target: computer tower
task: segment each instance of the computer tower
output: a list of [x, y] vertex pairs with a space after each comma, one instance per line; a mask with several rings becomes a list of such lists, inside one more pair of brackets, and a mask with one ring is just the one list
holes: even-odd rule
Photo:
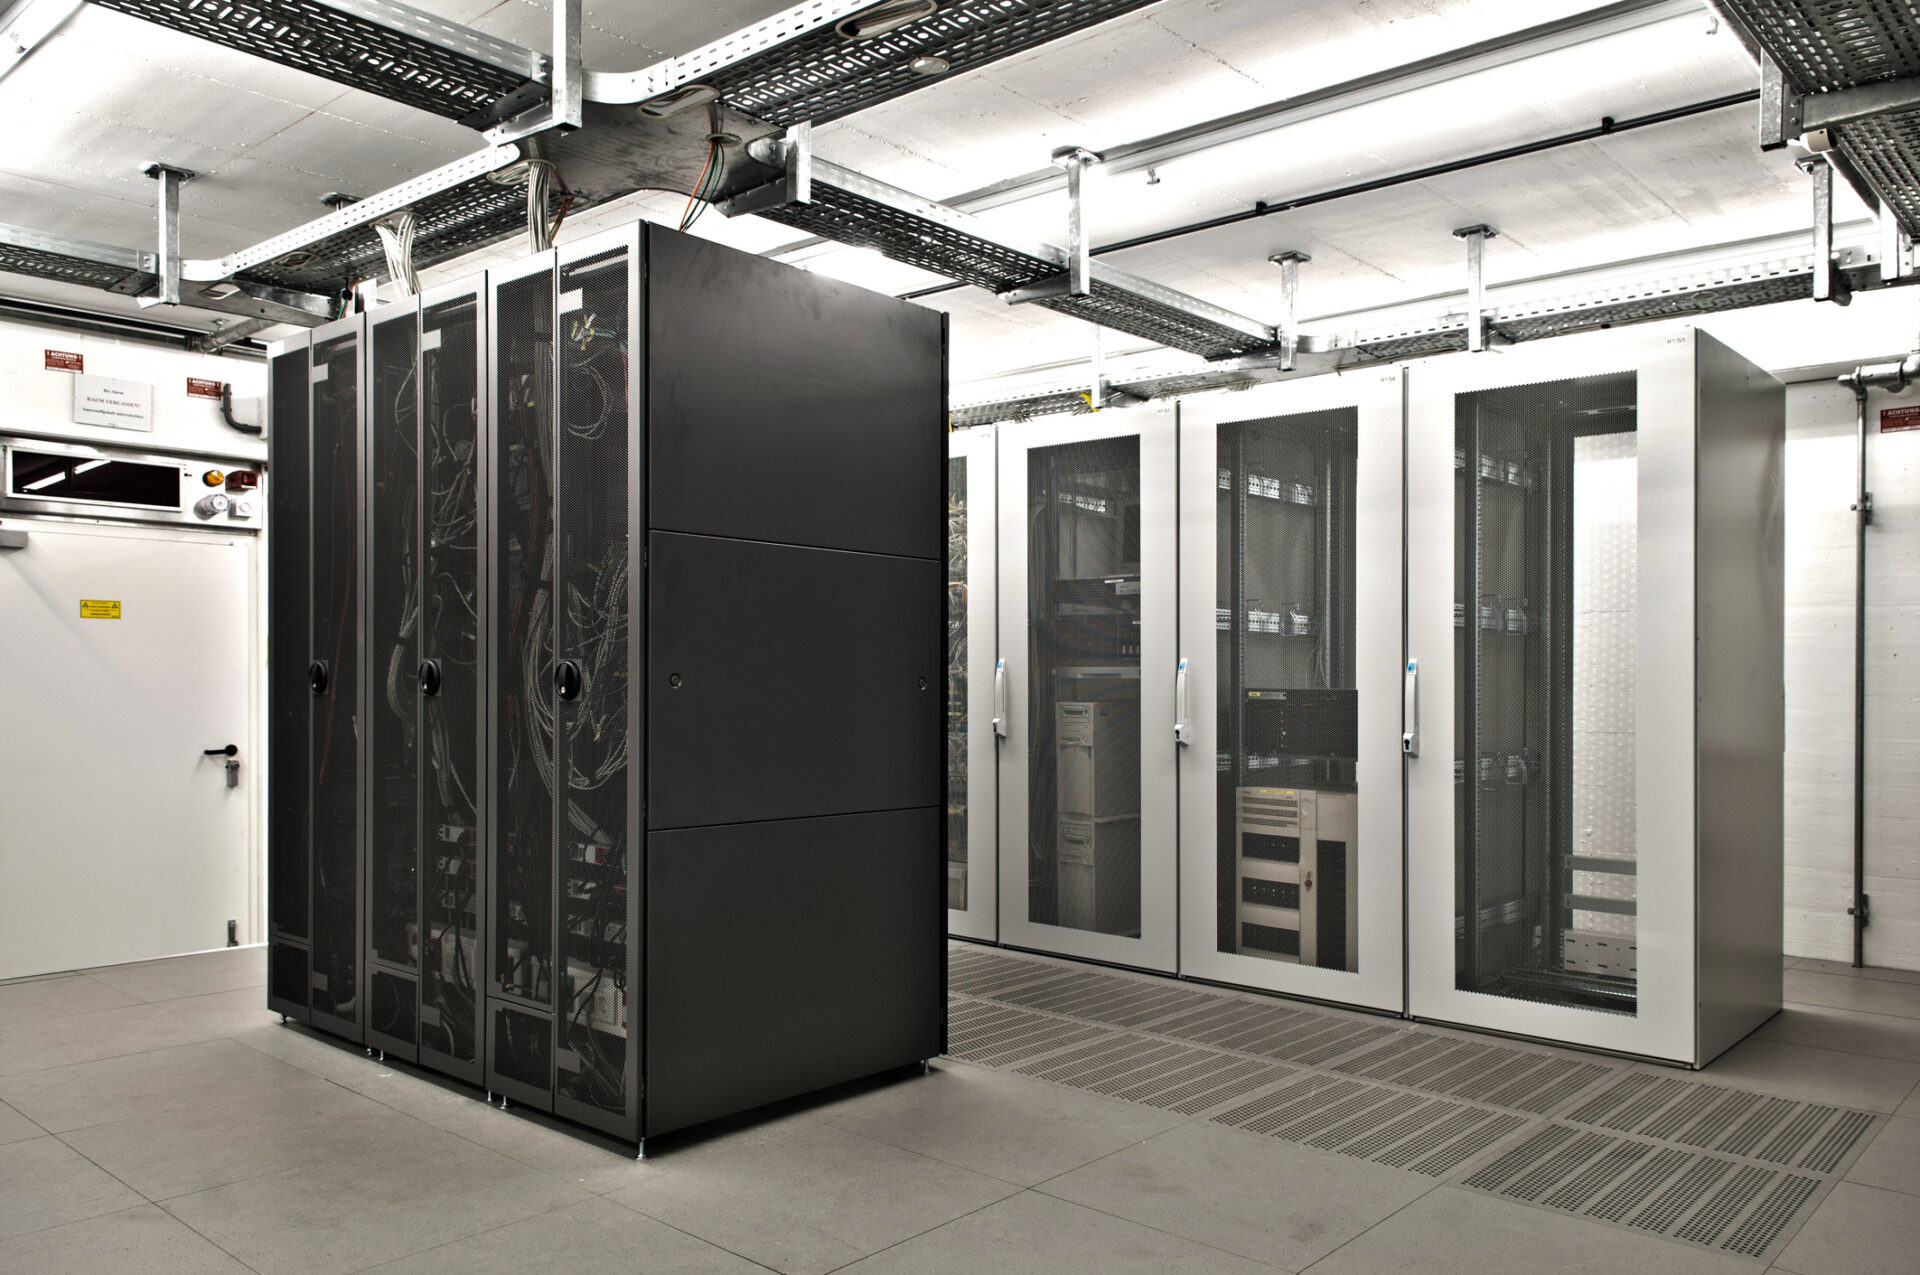
[[1358, 969], [1358, 892], [1356, 874], [1358, 811], [1355, 793], [1273, 788], [1243, 787], [1237, 790], [1236, 814], [1238, 950], [1239, 954], [1347, 971]]
[[1140, 925], [1140, 818], [1138, 807], [1139, 742], [1137, 720], [1117, 702], [1062, 701], [1055, 704], [1055, 739], [1059, 801], [1058, 880], [1060, 925], [1109, 934], [1138, 935]]

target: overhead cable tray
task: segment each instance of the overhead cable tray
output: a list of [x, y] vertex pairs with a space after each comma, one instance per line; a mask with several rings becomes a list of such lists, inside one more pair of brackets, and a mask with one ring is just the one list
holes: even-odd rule
[[743, 193], [720, 206], [729, 216], [751, 213], [842, 244], [872, 249], [894, 260], [991, 291], [1008, 300], [1026, 302], [1211, 359], [1232, 358], [1276, 347], [1279, 339], [1273, 327], [1094, 260], [1090, 268], [1091, 293], [1077, 296], [1068, 288], [1069, 256], [1065, 249], [1043, 242], [1018, 243], [1002, 238], [973, 216], [810, 155], [803, 139], [766, 139], [754, 147], [754, 158], [785, 171], [783, 179]]
[[1770, 105], [1787, 118], [1772, 121], [1780, 141], [1802, 134], [1829, 143], [1868, 184], [1911, 236], [1920, 237], [1920, 0], [1723, 0], [1725, 10], [1779, 67], [1791, 92]]

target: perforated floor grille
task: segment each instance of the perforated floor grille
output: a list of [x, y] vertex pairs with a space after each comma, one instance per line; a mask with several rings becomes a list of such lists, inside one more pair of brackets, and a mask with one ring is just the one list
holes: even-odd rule
[[1773, 1257], [1866, 1144], [1878, 1121], [1868, 1112], [1780, 1097], [1560, 1051], [1398, 1024], [1390, 1021], [955, 944], [949, 957], [950, 1056], [1437, 1179], [1466, 1174], [1460, 1184], [1523, 1203], [1751, 1259]]

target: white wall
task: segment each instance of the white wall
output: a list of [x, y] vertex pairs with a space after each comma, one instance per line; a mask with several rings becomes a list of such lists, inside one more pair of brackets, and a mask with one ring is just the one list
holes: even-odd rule
[[[1792, 385], [1788, 394], [1787, 561], [1786, 947], [1789, 954], [1851, 960], [1852, 862], [1854, 567], [1855, 399], [1836, 383]], [[1880, 408], [1920, 402], [1920, 389], [1895, 397], [1876, 392], [1869, 397], [1868, 480], [1876, 512], [1868, 532], [1867, 645], [1866, 887], [1874, 917], [1865, 938], [1867, 964], [1920, 969], [1920, 743], [1920, 432], [1878, 433]]]
[[[177, 451], [256, 460], [267, 457], [264, 440], [229, 429], [221, 419], [218, 400], [187, 397], [186, 382], [189, 377], [232, 383], [237, 417], [250, 424], [262, 421], [267, 367], [259, 360], [192, 353], [143, 342], [0, 321], [0, 433], [55, 437], [135, 450]], [[81, 353], [87, 374], [153, 385], [154, 427], [151, 433], [72, 424], [73, 374], [45, 369], [46, 349]]]
[[[218, 400], [188, 397], [185, 385], [189, 377], [232, 384], [237, 419], [249, 423], [262, 422], [268, 370], [262, 360], [195, 353], [145, 342], [0, 320], [0, 434], [60, 439], [138, 451], [194, 454], [263, 464], [268, 453], [265, 438], [234, 431], [222, 421]], [[265, 534], [252, 538], [247, 674], [250, 730], [242, 744], [247, 760], [240, 771], [248, 802], [249, 911], [240, 918], [242, 943], [265, 939], [263, 805], [266, 768], [264, 684], [266, 619]], [[46, 370], [44, 352], [49, 349], [81, 353], [87, 374], [153, 385], [154, 429], [150, 432], [74, 425], [72, 419], [73, 374]], [[147, 534], [162, 539], [183, 533], [156, 531]], [[8, 517], [0, 523], [16, 527], [22, 520]], [[137, 844], [129, 841], [127, 853], [138, 853]]]

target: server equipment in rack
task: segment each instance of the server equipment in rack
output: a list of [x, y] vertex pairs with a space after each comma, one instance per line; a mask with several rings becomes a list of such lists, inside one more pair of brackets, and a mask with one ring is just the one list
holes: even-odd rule
[[1358, 825], [1357, 797], [1353, 792], [1320, 792], [1315, 790], [1242, 787], [1236, 793], [1237, 951], [1241, 954], [1350, 971], [1358, 968], [1358, 897], [1354, 887]]

